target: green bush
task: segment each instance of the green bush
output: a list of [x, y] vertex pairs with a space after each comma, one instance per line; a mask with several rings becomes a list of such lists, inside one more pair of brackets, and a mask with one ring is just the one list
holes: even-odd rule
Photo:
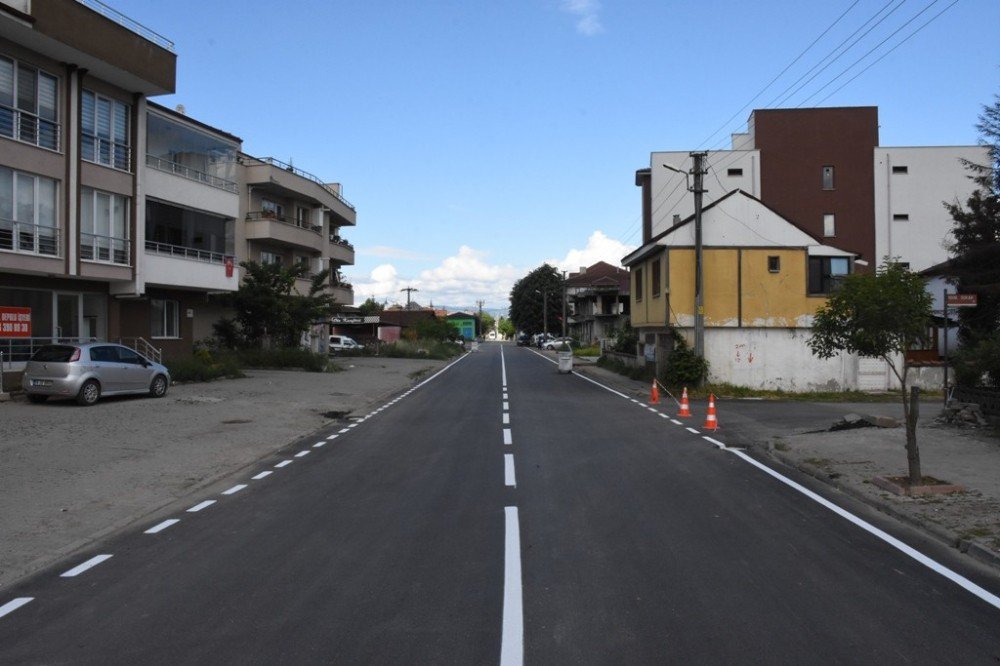
[[463, 347], [454, 343], [429, 340], [419, 340], [413, 341], [401, 340], [391, 344], [384, 345], [381, 350], [381, 354], [390, 358], [427, 358], [439, 360], [446, 360], [452, 358], [463, 351]]
[[243, 348], [233, 353], [243, 367], [270, 368], [299, 368], [311, 372], [324, 372], [330, 369], [335, 369], [327, 356], [298, 348], [257, 349]]
[[1000, 388], [1000, 332], [995, 332], [970, 344], [966, 344], [950, 357], [955, 369], [956, 382], [960, 385], [971, 387], [985, 386], [995, 388]]
[[616, 352], [630, 354], [635, 354], [639, 339], [639, 335], [638, 331], [630, 326], [630, 323], [625, 323], [623, 327], [612, 332], [612, 338], [611, 349]]
[[674, 347], [667, 358], [663, 380], [664, 385], [677, 387], [684, 386], [698, 386], [708, 373], [708, 362], [703, 358], [697, 356], [684, 339], [676, 330], [671, 329], [671, 336], [674, 342]]
[[574, 356], [585, 357], [598, 357], [602, 354], [599, 346], [588, 346], [579, 348], [574, 351]]
[[199, 350], [191, 358], [175, 359], [166, 362], [172, 381], [177, 382], [196, 382], [209, 381], [221, 378], [238, 378], [246, 377], [234, 358], [224, 357], [217, 360], [206, 350]]

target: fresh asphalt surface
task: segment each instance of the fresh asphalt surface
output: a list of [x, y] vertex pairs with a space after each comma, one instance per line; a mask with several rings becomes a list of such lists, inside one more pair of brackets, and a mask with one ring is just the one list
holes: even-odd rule
[[[539, 664], [796, 662], [823, 663], [995, 663], [1000, 657], [1000, 610], [995, 606], [997, 587], [973, 593], [699, 434], [703, 415], [677, 426], [666, 404], [653, 411], [579, 377], [559, 374], [550, 360], [522, 347], [485, 345], [363, 421], [311, 435], [242, 476], [143, 523], [0, 594], [0, 664], [520, 663]], [[73, 577], [64, 575], [97, 555], [112, 555]], [[935, 559], [965, 577], [960, 562], [941, 560]]]

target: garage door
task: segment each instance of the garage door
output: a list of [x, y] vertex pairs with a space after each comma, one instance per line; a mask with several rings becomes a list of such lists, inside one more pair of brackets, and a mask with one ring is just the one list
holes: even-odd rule
[[869, 358], [862, 357], [858, 359], [858, 386], [859, 390], [868, 391], [883, 391], [888, 389], [888, 365], [883, 359]]

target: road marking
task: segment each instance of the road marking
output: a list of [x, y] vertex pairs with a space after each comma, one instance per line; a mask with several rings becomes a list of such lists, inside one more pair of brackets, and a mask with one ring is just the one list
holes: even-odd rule
[[231, 495], [236, 493], [247, 487], [247, 484], [239, 484], [232, 487], [227, 490], [222, 492], [223, 495]]
[[299, 452], [293, 457], [299, 458], [303, 457], [309, 454], [311, 452], [308, 450], [304, 450]]
[[21, 607], [34, 600], [32, 597], [23, 597], [21, 598], [16, 598], [0, 607], [0, 618], [11, 613]]
[[660, 413], [658, 413], [661, 418], [667, 419], [671, 418], [666, 414]]
[[721, 449], [725, 449], [726, 445], [719, 441], [707, 436], [703, 436], [703, 439], [715, 445]]
[[652, 407], [647, 407], [647, 409], [651, 412], [655, 413], [659, 413], [658, 410]]
[[252, 477], [251, 476], [252, 480], [260, 480], [264, 478], [265, 478], [273, 473], [271, 470], [266, 470]]
[[292, 464], [293, 460], [285, 460], [275, 465], [276, 468], [282, 468], [288, 465]]
[[352, 429], [356, 427], [357, 427], [358, 423], [353, 423], [346, 428], [348, 429]]
[[510, 423], [510, 414], [505, 412], [502, 416], [502, 423], [506, 425]]
[[501, 362], [501, 373], [502, 385], [506, 390], [507, 382], [505, 360], [503, 349], [502, 345], [500, 348]]
[[187, 512], [198, 512], [210, 506], [216, 502], [216, 500], [206, 500], [188, 509]]
[[503, 617], [500, 666], [520, 666], [523, 662], [523, 618], [522, 595], [521, 554], [518, 511], [517, 507], [505, 507], [505, 555]]
[[871, 524], [754, 459], [742, 451], [731, 449], [725, 449], [750, 464], [828, 509], [932, 570], [938, 573], [996, 608], [1000, 610], [1000, 598], [932, 559]]
[[338, 434], [342, 434], [348, 432], [349, 430], [349, 428], [344, 428], [339, 431], [338, 430]]
[[630, 399], [630, 401], [636, 404], [640, 404], [638, 400], [634, 399]]
[[61, 574], [61, 577], [74, 577], [111, 558], [112, 554], [100, 554]]
[[339, 434], [333, 434], [326, 437], [327, 440], [332, 440], [337, 438], [338, 436], [339, 438]]
[[320, 448], [324, 446], [328, 442], [324, 441], [321, 441], [314, 444], [313, 443], [313, 448]]
[[512, 454], [504, 454], [505, 470], [505, 485], [509, 487], [516, 487], [516, 483], [514, 465], [514, 458]]
[[670, 419], [672, 423], [676, 425], [681, 426], [683, 425], [683, 422], [680, 421], [675, 419]]
[[155, 534], [160, 532], [181, 521], [178, 519], [168, 519], [150, 528], [143, 533], [148, 534]]
[[690, 427], [687, 427], [686, 430], [694, 434], [698, 435], [701, 433], [698, 430]]
[[503, 405], [503, 410], [505, 411], [509, 411], [509, 402], [505, 401], [501, 404]]
[[511, 429], [505, 428], [503, 431], [503, 441], [504, 445], [512, 445], [512, 438]]
[[509, 398], [509, 396], [507, 392], [504, 392], [502, 396], [502, 397], [504, 400], [508, 400]]

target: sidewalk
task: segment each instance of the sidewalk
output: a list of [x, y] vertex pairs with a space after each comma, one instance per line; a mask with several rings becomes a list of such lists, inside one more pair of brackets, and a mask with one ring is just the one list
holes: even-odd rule
[[[962, 429], [933, 423], [941, 410], [939, 403], [922, 403], [917, 435], [923, 474], [967, 488], [965, 493], [911, 497], [894, 495], [871, 483], [875, 476], [906, 476], [905, 428], [863, 428], [830, 432], [816, 432], [829, 428], [838, 417], [852, 412], [903, 419], [901, 403], [825, 403], [824, 417], [782, 419], [786, 426], [777, 425], [767, 417], [778, 407], [793, 413], [798, 406], [803, 412], [809, 403], [783, 403], [717, 399], [720, 425], [719, 439], [729, 445], [747, 447], [756, 457], [766, 457], [794, 467], [902, 521], [914, 525], [979, 560], [1000, 568], [1000, 435], [988, 429]], [[634, 381], [585, 361], [575, 362], [575, 370], [637, 399], [648, 400], [650, 389], [645, 383]], [[704, 406], [695, 403], [692, 408], [699, 419], [704, 413]]]

